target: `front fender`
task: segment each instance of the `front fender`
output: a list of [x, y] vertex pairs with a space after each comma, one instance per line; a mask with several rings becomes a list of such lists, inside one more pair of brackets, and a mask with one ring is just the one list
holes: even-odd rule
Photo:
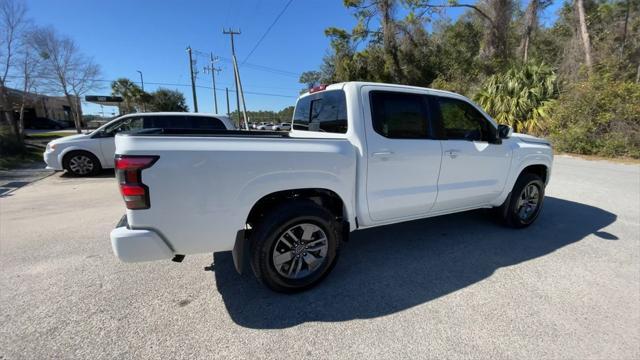
[[502, 204], [512, 190], [515, 183], [522, 172], [526, 168], [533, 165], [544, 165], [547, 169], [547, 174], [546, 183], [548, 183], [550, 178], [553, 160], [553, 154], [549, 148], [523, 152], [521, 147], [514, 150], [514, 154], [512, 170], [509, 174], [503, 193], [498, 197], [493, 205], [498, 206]]

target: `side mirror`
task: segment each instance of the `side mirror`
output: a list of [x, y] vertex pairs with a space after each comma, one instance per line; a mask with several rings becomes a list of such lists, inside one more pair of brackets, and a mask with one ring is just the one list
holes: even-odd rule
[[513, 128], [507, 125], [500, 124], [498, 127], [497, 132], [498, 130], [498, 137], [501, 139], [506, 139], [512, 136], [513, 132]]

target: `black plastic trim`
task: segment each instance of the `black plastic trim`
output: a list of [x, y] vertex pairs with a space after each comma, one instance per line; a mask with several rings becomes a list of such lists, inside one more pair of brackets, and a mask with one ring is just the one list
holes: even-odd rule
[[248, 254], [246, 250], [247, 240], [245, 234], [245, 230], [239, 230], [237, 233], [233, 249], [232, 250], [232, 256], [234, 264], [235, 269], [239, 274], [243, 274], [244, 268], [247, 262], [246, 258]]

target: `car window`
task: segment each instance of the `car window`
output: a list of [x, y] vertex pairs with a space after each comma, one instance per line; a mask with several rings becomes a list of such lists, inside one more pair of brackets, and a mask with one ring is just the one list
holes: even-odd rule
[[130, 117], [125, 119], [124, 119], [111, 125], [105, 129], [105, 134], [114, 135], [118, 133], [135, 131], [143, 128], [143, 119], [139, 117]]
[[343, 90], [331, 90], [317, 93], [299, 99], [294, 113], [293, 128], [297, 130], [318, 131], [336, 133], [346, 133], [348, 127], [345, 95]]
[[441, 118], [443, 135], [445, 139], [455, 139], [475, 141], [490, 141], [491, 135], [489, 125], [485, 117], [469, 103], [461, 100], [443, 97], [438, 97], [437, 101]]
[[161, 116], [145, 116], [144, 127], [149, 128], [178, 129], [197, 129], [218, 130], [222, 130], [226, 129], [222, 121], [214, 117], [174, 115], [165, 115]]
[[428, 122], [427, 99], [424, 95], [408, 93], [384, 91], [371, 91], [370, 96], [371, 110], [373, 127], [376, 132], [384, 137], [393, 138], [409, 139], [424, 138], [428, 138]]

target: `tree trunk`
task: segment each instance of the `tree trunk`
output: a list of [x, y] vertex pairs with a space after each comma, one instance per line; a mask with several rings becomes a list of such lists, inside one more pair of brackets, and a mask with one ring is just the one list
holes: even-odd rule
[[593, 65], [590, 40], [589, 33], [587, 28], [585, 12], [583, 0], [575, 0], [574, 4], [578, 15], [579, 25], [580, 29], [579, 30], [581, 38], [584, 51], [586, 67], [591, 76]]
[[630, 0], [627, 0], [626, 4], [625, 19], [623, 28], [623, 32], [621, 42], [620, 58], [624, 57], [624, 53], [626, 45], [626, 41], [628, 30], [628, 25], [630, 9]]
[[395, 25], [392, 16], [392, 0], [383, 0], [378, 4], [379, 10], [382, 16], [383, 40], [383, 45], [385, 56], [390, 62], [390, 69], [392, 80], [397, 83], [402, 83], [404, 79], [404, 76], [398, 55], [398, 50], [395, 37]]
[[526, 63], [528, 59], [528, 54], [530, 43], [531, 35], [537, 24], [537, 17], [539, 4], [539, 0], [531, 0], [525, 14], [523, 36], [521, 43], [521, 48], [523, 60]]
[[20, 107], [19, 115], [19, 119], [17, 122], [16, 137], [18, 141], [23, 142], [24, 140], [24, 118], [25, 102], [23, 98], [23, 101]]
[[80, 134], [82, 133], [81, 124], [79, 117], [77, 114], [77, 110], [76, 105], [75, 105], [71, 95], [66, 91], [65, 90], [64, 94], [71, 112], [72, 118], [73, 118], [77, 133]]
[[16, 124], [15, 117], [13, 112], [13, 108], [9, 100], [8, 95], [7, 88], [4, 86], [0, 86], [0, 101], [1, 109], [4, 114], [5, 120], [12, 129], [16, 135]]

